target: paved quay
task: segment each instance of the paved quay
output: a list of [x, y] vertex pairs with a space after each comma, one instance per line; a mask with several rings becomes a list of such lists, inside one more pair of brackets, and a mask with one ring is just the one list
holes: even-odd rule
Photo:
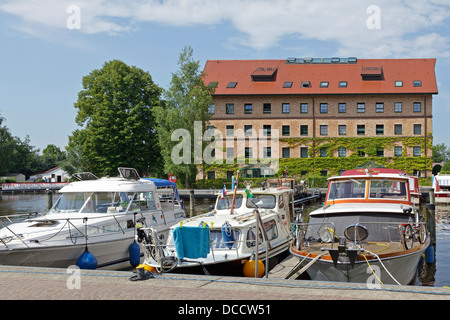
[[345, 300], [450, 300], [450, 289], [439, 287], [405, 286], [384, 285], [379, 289], [368, 289], [366, 284], [357, 284], [278, 279], [274, 278], [262, 279], [216, 276], [187, 275], [177, 274], [160, 274], [151, 279], [139, 281], [129, 281], [133, 271], [78, 270], [78, 274], [67, 269], [0, 266], [0, 285], [1, 299], [24, 300], [178, 300], [187, 301], [224, 300], [228, 301], [237, 300]]

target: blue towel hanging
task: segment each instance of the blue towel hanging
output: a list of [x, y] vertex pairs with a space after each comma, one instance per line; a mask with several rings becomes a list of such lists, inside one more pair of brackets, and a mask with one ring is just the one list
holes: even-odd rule
[[196, 227], [188, 226], [176, 227], [173, 231], [174, 241], [178, 259], [189, 258], [193, 259], [202, 258], [206, 258], [210, 250], [210, 239], [209, 226], [206, 225], [206, 227]]

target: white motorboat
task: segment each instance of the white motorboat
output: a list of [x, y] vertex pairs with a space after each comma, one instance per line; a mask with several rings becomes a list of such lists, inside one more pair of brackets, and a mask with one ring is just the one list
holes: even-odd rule
[[310, 213], [309, 220], [296, 222], [295, 238], [289, 251], [300, 260], [295, 272], [299, 274], [306, 271], [312, 280], [367, 283], [371, 285], [392, 284], [408, 284], [415, 279], [420, 258], [430, 243], [427, 230], [411, 199], [408, 175], [401, 171], [392, 169], [375, 168], [347, 170], [340, 176], [330, 178], [324, 206]]
[[438, 204], [449, 204], [450, 202], [450, 174], [440, 174], [433, 176], [433, 179], [432, 186], [434, 190], [435, 203]]
[[[170, 226], [186, 218], [175, 184], [166, 180], [140, 178], [136, 170], [128, 168], [119, 168], [120, 177], [106, 177], [99, 179], [90, 173], [74, 174], [80, 181], [68, 184], [59, 191], [62, 195], [46, 214], [9, 224], [2, 220], [3, 227], [0, 231], [0, 264], [9, 265], [55, 267], [66, 267], [77, 264], [80, 268], [117, 269], [128, 268], [139, 263], [143, 254], [139, 253], [140, 248], [135, 241], [136, 230], [135, 225], [139, 222], [156, 229], [162, 237], [166, 237]], [[83, 262], [85, 251], [91, 259], [87, 264]]]
[[[157, 241], [158, 237], [151, 227], [146, 234], [141, 236], [142, 244], [145, 249], [145, 255], [144, 264], [155, 268], [160, 272], [199, 273], [242, 276], [245, 263], [250, 260], [256, 261], [261, 259], [265, 264], [264, 269], [268, 270], [276, 264], [277, 260], [288, 254], [289, 244], [292, 238], [290, 230], [290, 211], [293, 207], [293, 190], [285, 187], [275, 188], [260, 187], [249, 192], [249, 189], [237, 191], [232, 195], [218, 195], [214, 209], [210, 212], [187, 219], [172, 227], [167, 244]], [[260, 236], [256, 242], [256, 233]], [[261, 268], [258, 272], [261, 277]]]

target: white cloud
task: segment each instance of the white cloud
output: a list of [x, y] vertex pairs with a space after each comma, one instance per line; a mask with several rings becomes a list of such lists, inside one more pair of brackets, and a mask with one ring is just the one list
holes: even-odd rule
[[266, 49], [275, 46], [285, 39], [332, 41], [337, 44], [337, 54], [360, 55], [368, 57], [409, 56], [439, 57], [447, 56], [450, 46], [446, 21], [450, 16], [450, 7], [447, 0], [420, 0], [398, 1], [378, 0], [377, 5], [380, 9], [380, 18], [381, 28], [372, 30], [367, 27], [367, 21], [372, 15], [366, 11], [368, 7], [373, 4], [373, 0], [321, 1], [293, 0], [184, 0], [123, 1], [83, 0], [78, 1], [64, 0], [10, 0], [0, 5], [0, 10], [21, 18], [21, 22], [15, 28], [29, 31], [35, 33], [39, 26], [52, 29], [65, 29], [68, 16], [66, 10], [69, 5], [79, 5], [81, 13], [81, 27], [80, 32], [89, 34], [98, 33], [118, 34], [137, 30], [140, 25], [147, 23], [182, 27], [194, 25], [217, 26], [227, 24], [237, 31], [232, 39], [242, 46], [258, 50]]

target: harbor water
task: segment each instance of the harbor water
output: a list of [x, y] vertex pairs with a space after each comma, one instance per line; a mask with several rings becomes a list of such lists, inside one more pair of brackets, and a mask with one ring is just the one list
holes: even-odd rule
[[[419, 262], [419, 270], [415, 285], [431, 286], [438, 287], [450, 287], [450, 204], [438, 204], [436, 207], [436, 236], [435, 259], [434, 263], [428, 264], [424, 261]], [[0, 197], [0, 216], [34, 212], [45, 213], [47, 206], [47, 195], [43, 194], [2, 194]], [[203, 200], [195, 199], [195, 209], [194, 214], [199, 214], [208, 211], [210, 206], [214, 204], [214, 200], [208, 199]], [[320, 202], [316, 202], [305, 206], [305, 211], [309, 212], [320, 206]], [[184, 206], [189, 212], [189, 201], [185, 201]], [[58, 194], [53, 194], [53, 201], [58, 200]], [[421, 206], [421, 210], [425, 210], [424, 206]]]

